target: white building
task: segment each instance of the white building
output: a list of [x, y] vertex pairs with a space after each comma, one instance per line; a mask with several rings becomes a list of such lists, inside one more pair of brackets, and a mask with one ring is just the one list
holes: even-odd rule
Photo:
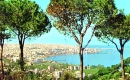
[[62, 76], [63, 71], [55, 71], [54, 74], [55, 79], [56, 77], [56, 80]]
[[19, 58], [18, 56], [14, 57], [13, 55], [13, 58], [12, 58], [15, 63]]
[[40, 58], [36, 60], [38, 61], [36, 62], [42, 63], [44, 59]]
[[39, 69], [35, 68], [34, 71], [34, 72], [36, 75], [39, 71]]
[[79, 70], [78, 66], [74, 66], [74, 70]]
[[41, 63], [45, 60], [41, 58], [37, 58], [39, 59], [35, 59], [31, 61], [33, 65], [34, 64], [37, 63]]
[[[76, 78], [80, 78], [80, 72], [78, 71], [75, 72]], [[83, 73], [83, 79], [85, 77], [85, 73]]]
[[74, 67], [72, 66], [68, 66], [69, 71], [70, 70], [74, 70]]
[[54, 66], [48, 66], [48, 70], [50, 71], [54, 71], [55, 70]]

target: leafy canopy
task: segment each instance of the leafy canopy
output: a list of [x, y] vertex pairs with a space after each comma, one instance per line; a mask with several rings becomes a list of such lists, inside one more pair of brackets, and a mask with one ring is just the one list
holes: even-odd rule
[[[54, 26], [61, 32], [65, 34], [69, 34], [71, 31], [75, 31], [72, 33], [80, 34], [84, 32], [85, 34], [84, 28], [87, 27], [87, 30], [89, 28], [91, 24], [98, 24], [103, 20], [109, 15], [112, 15], [114, 10], [115, 10], [116, 6], [115, 8], [114, 0], [51, 0], [51, 1], [47, 9], [48, 14], [52, 16], [53, 16], [54, 22]], [[71, 28], [71, 30], [68, 29]]]
[[4, 43], [4, 39], [9, 39], [11, 36], [10, 31], [9, 33], [8, 27], [6, 23], [5, 17], [3, 13], [2, 12], [4, 6], [3, 1], [4, 0], [1, 0], [0, 3], [0, 42]]
[[5, 1], [6, 8], [3, 11], [6, 16], [8, 24], [9, 24], [12, 31], [16, 33], [14, 34], [22, 34], [26, 36], [27, 37], [39, 36], [43, 33], [48, 33], [46, 32], [50, 31], [51, 25], [50, 27], [50, 23], [47, 16], [46, 15], [41, 9], [37, 3], [36, 5], [36, 3], [29, 0], [7, 0], [9, 1]]
[[110, 41], [114, 39], [119, 39], [120, 41], [120, 39], [126, 42], [130, 39], [130, 14], [128, 15], [124, 15], [123, 13], [119, 13], [114, 16], [109, 17], [108, 19], [101, 24], [100, 25], [96, 25], [98, 26], [96, 32], [95, 30], [95, 34], [98, 38], [99, 39], [104, 41], [109, 39]]

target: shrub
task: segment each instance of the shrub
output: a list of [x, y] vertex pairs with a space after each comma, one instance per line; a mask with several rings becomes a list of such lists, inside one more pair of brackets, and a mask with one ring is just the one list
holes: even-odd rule
[[75, 80], [75, 78], [74, 74], [68, 72], [64, 72], [61, 77], [60, 80]]

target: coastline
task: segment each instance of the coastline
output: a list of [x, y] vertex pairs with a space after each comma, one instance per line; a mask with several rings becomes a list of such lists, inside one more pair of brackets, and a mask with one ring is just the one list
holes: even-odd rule
[[[25, 44], [24, 49], [24, 57], [27, 61], [31, 62], [39, 59], [43, 59], [51, 56], [54, 56], [62, 54], [77, 54], [78, 52], [78, 47], [76, 46], [71, 45], [59, 44]], [[19, 44], [5, 44], [4, 47], [3, 56], [11, 60], [15, 57], [15, 58], [17, 57], [18, 59], [20, 51], [19, 46]], [[85, 48], [84, 50], [84, 54], [88, 53], [89, 54], [93, 54], [97, 53], [101, 51], [101, 49], [95, 48]]]
[[[24, 51], [24, 58], [28, 64], [34, 63], [39, 62], [37, 63], [41, 63], [47, 60], [45, 59], [50, 57], [50, 58], [54, 56], [54, 58], [58, 59], [58, 58], [57, 56], [61, 57], [59, 59], [61, 60], [65, 60], [63, 58], [64, 58], [64, 54], [66, 54], [68, 55], [65, 55], [65, 59], [67, 56], [67, 59], [66, 60], [72, 60], [72, 61], [65, 61], [68, 62], [75, 62], [74, 64], [76, 63], [77, 65], [78, 60], [77, 60], [79, 57], [78, 53], [76, 53], [76, 52], [77, 51], [70, 48], [78, 49], [77, 50], [79, 49], [75, 46], [71, 45], [55, 44], [25, 44]], [[106, 64], [104, 65], [110, 66], [107, 64], [113, 64], [120, 63], [117, 61], [121, 61], [119, 59], [119, 54], [115, 48], [106, 46], [93, 46], [85, 50], [90, 49], [90, 51], [95, 49], [95, 51], [100, 51], [96, 53], [87, 53], [89, 54], [84, 53], [87, 58], [83, 58], [86, 59], [85, 62], [86, 65], [90, 64], [91, 65]], [[19, 45], [17, 44], [5, 44], [4, 46], [4, 50], [3, 57], [5, 57], [11, 61], [15, 61], [14, 62], [19, 59], [19, 52], [20, 54]], [[129, 56], [130, 56], [130, 54], [128, 54], [128, 53], [130, 49], [125, 50], [124, 59], [128, 57]], [[59, 49], [60, 47], [60, 50], [64, 48], [65, 48], [62, 53], [59, 51], [53, 50], [55, 49]], [[75, 53], [71, 53], [71, 51], [75, 51], [75, 52]], [[76, 57], [71, 56], [72, 55], [77, 55]], [[59, 56], [61, 54], [62, 57]], [[52, 58], [50, 61], [53, 60]], [[71, 58], [73, 57], [73, 59]], [[63, 56], [62, 55], [63, 53]], [[118, 57], [115, 57], [116, 56]]]

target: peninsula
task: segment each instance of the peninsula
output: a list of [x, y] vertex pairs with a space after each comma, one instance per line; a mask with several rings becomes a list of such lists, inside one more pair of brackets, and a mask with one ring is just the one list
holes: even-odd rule
[[[69, 45], [61, 44], [25, 44], [24, 49], [24, 58], [30, 62], [31, 61], [33, 61], [37, 59], [43, 59], [47, 57], [52, 56], [63, 54], [77, 54], [78, 52], [78, 46]], [[19, 58], [20, 48], [19, 50], [19, 45], [17, 44], [5, 44], [4, 47], [3, 56], [11, 60], [12, 60], [12, 58], [18, 59]], [[92, 53], [96, 53], [100, 51], [100, 49], [94, 48], [85, 48], [84, 51], [84, 53], [90, 53], [88, 54]]]

